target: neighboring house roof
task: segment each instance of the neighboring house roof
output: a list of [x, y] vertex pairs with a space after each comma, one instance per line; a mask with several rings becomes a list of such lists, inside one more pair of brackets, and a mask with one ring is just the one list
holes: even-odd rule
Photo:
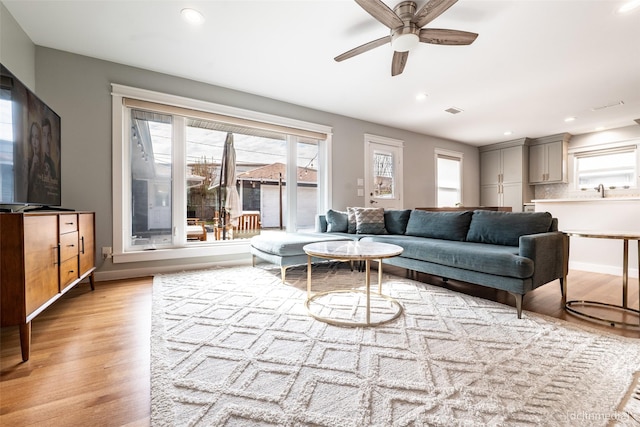
[[[252, 180], [264, 182], [278, 182], [281, 173], [283, 182], [286, 182], [286, 165], [279, 162], [263, 166], [238, 174], [237, 178], [240, 180]], [[307, 167], [297, 167], [298, 182], [309, 183], [317, 183], [317, 170]]]

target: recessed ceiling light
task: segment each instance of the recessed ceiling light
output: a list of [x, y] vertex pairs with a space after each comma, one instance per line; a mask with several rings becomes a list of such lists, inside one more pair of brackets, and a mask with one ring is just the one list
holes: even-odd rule
[[181, 14], [184, 20], [190, 23], [191, 24], [199, 24], [203, 22], [204, 20], [204, 16], [198, 11], [194, 9], [189, 8], [185, 8], [181, 10]]
[[568, 117], [563, 120], [566, 122], [572, 122], [576, 120], [576, 117]]
[[594, 129], [596, 131], [601, 131], [605, 129], [605, 127], [603, 126], [599, 126]]
[[509, 130], [505, 131], [504, 134], [505, 136], [509, 136], [513, 134], [513, 132]]
[[428, 95], [426, 93], [422, 92], [420, 93], [418, 93], [415, 98], [416, 98], [417, 101], [424, 101], [427, 97]]
[[630, 12], [634, 10], [639, 7], [640, 7], [640, 0], [629, 0], [622, 5], [617, 9], [617, 13], [620, 14], [625, 14]]

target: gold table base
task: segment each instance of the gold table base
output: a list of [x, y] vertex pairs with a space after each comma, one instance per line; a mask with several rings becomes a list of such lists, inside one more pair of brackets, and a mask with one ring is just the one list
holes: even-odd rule
[[[579, 300], [566, 301], [565, 308], [568, 312], [595, 320], [608, 323], [612, 326], [620, 325], [636, 327], [640, 327], [640, 311], [635, 309], [619, 305], [606, 303], [597, 301]], [[575, 305], [583, 307], [591, 306], [608, 308], [611, 309], [629, 313], [638, 316], [638, 323], [632, 323], [595, 316], [574, 308]]]
[[[398, 318], [403, 313], [403, 308], [397, 300], [390, 296], [382, 294], [382, 259], [397, 255], [402, 252], [402, 248], [394, 245], [382, 244], [382, 248], [374, 248], [382, 251], [375, 254], [366, 251], [359, 253], [352, 245], [359, 245], [356, 243], [342, 244], [347, 246], [347, 252], [331, 251], [321, 248], [323, 250], [314, 250], [313, 245], [304, 246], [308, 256], [307, 269], [307, 299], [305, 303], [305, 307], [310, 316], [320, 321], [336, 326], [354, 327], [375, 326], [390, 322]], [[365, 261], [365, 289], [346, 289], [329, 291], [312, 294], [311, 290], [312, 276], [312, 256], [343, 261]], [[364, 293], [366, 297], [365, 321], [345, 320], [323, 316], [312, 312], [310, 305], [313, 301], [324, 296], [344, 293]], [[378, 291], [375, 295], [390, 302], [395, 309], [388, 317], [372, 322], [371, 317], [371, 302], [370, 273], [371, 260], [378, 261]], [[338, 244], [342, 242], [328, 242], [327, 245]]]
[[[339, 290], [316, 293], [306, 300], [305, 304], [308, 314], [317, 320], [336, 326], [354, 327], [369, 326], [376, 326], [393, 321], [401, 315], [404, 310], [398, 301], [392, 297], [383, 294], [373, 293], [377, 296], [390, 302], [397, 309], [390, 316], [378, 321], [372, 322], [370, 318], [370, 307], [367, 307], [367, 320], [361, 322], [357, 321], [343, 320], [335, 318], [322, 316], [311, 311], [310, 305], [313, 301], [324, 296], [345, 293], [358, 293], [367, 294], [366, 290], [354, 289], [347, 289], [343, 290]], [[367, 303], [370, 304], [370, 295], [367, 295]]]
[[[640, 272], [640, 234], [636, 233], [621, 233], [611, 232], [611, 233], [592, 231], [565, 231], [570, 236], [589, 238], [618, 239], [623, 241], [623, 257], [622, 280], [622, 304], [620, 305], [601, 302], [597, 301], [579, 300], [566, 301], [567, 293], [567, 281], [565, 280], [563, 291], [563, 300], [565, 300], [565, 310], [572, 314], [582, 316], [591, 319], [608, 323], [612, 326], [620, 325], [636, 327], [640, 327], [640, 310], [630, 308], [628, 298], [629, 240], [637, 240], [638, 248], [638, 266]], [[611, 309], [627, 313], [638, 316], [638, 321], [634, 323], [609, 319], [592, 315], [577, 309], [573, 306], [579, 306], [583, 307], [592, 306]], [[639, 309], [640, 307], [640, 291], [638, 297]]]

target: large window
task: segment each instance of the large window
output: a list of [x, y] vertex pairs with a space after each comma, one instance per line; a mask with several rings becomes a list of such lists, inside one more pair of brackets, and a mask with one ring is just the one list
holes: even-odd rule
[[121, 127], [122, 133], [114, 132], [114, 262], [118, 262], [206, 255], [209, 248], [217, 254], [238, 252], [243, 239], [245, 250], [250, 234], [240, 232], [239, 226], [246, 218], [259, 218], [257, 233], [313, 229], [316, 214], [326, 209], [328, 196], [329, 165], [327, 161], [330, 141], [330, 129], [322, 126], [212, 104], [114, 85], [114, 128]]
[[462, 204], [462, 166], [463, 154], [461, 153], [443, 150], [436, 150], [435, 154], [436, 170], [436, 187], [437, 185], [436, 204], [439, 207], [450, 207]]

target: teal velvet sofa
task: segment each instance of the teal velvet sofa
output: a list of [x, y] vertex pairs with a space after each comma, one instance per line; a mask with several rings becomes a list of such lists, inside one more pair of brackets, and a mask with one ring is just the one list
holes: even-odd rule
[[567, 234], [558, 231], [558, 221], [546, 212], [501, 212], [481, 210], [452, 212], [436, 212], [416, 210], [383, 210], [371, 211], [362, 215], [363, 210], [376, 208], [350, 208], [348, 212], [329, 210], [326, 215], [319, 215], [316, 221], [316, 233], [338, 239], [346, 239], [392, 243], [403, 247], [404, 251], [400, 256], [383, 260], [384, 263], [449, 279], [453, 279], [507, 291], [515, 297], [517, 316], [521, 318], [523, 297], [527, 292], [559, 278], [561, 291], [563, 296], [568, 268], [569, 243]]

